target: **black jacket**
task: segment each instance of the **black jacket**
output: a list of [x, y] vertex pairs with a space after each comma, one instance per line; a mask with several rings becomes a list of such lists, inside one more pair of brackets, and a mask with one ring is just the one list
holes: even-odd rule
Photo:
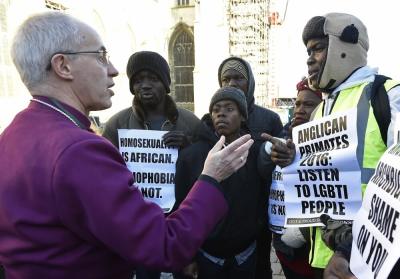
[[[257, 158], [258, 154], [257, 143], [251, 148], [245, 165], [232, 175], [221, 183], [225, 196], [229, 204], [229, 211], [227, 216], [220, 222], [209, 236], [202, 247], [207, 253], [220, 258], [227, 258], [232, 257], [246, 249], [256, 239], [259, 227], [258, 221], [263, 211], [265, 218], [265, 212], [261, 209], [266, 207], [267, 198], [265, 193], [266, 185], [257, 172]], [[209, 151], [218, 140], [213, 128], [210, 117], [207, 114], [203, 119], [197, 130], [195, 143], [181, 151], [176, 166], [175, 189], [177, 206], [181, 203], [202, 171], [205, 160]]]

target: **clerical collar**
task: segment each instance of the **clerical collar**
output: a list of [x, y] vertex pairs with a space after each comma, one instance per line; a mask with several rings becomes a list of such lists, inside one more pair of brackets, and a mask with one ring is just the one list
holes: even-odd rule
[[90, 120], [84, 115], [80, 112], [74, 108], [66, 104], [62, 103], [55, 99], [42, 96], [34, 96], [34, 97], [31, 101], [42, 104], [43, 105], [48, 107], [64, 116], [78, 127], [87, 130], [91, 129], [90, 128]]

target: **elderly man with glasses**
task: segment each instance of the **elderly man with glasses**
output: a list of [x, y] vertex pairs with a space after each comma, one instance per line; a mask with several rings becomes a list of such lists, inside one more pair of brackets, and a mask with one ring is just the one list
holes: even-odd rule
[[210, 152], [201, 175], [179, 210], [165, 219], [162, 209], [156, 205], [145, 202], [117, 149], [107, 140], [94, 134], [90, 129], [89, 111], [106, 109], [111, 106], [113, 79], [119, 73], [108, 59], [106, 50], [97, 32], [86, 24], [62, 13], [50, 12], [29, 17], [18, 29], [12, 45], [12, 58], [23, 81], [32, 96], [29, 106], [18, 114], [0, 136], [0, 222], [0, 262], [5, 268], [7, 278], [129, 278], [136, 265], [154, 268], [177, 270], [188, 264], [206, 237], [228, 210], [228, 204], [222, 193], [220, 182], [244, 165], [252, 141], [249, 136], [244, 136], [222, 150], [224, 139], [220, 140]]

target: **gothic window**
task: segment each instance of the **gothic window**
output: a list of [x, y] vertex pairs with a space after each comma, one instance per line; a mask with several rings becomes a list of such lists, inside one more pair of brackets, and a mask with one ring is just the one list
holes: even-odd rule
[[194, 44], [193, 37], [187, 31], [183, 30], [176, 36], [176, 39], [173, 45], [173, 65], [175, 94], [175, 98], [176, 102], [190, 103], [194, 103], [193, 76], [193, 72], [195, 63], [194, 54]]

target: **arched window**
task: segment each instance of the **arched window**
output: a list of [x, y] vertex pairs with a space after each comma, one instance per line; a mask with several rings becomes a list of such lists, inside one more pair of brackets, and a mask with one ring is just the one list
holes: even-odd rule
[[193, 72], [195, 64], [194, 47], [194, 43], [193, 36], [187, 31], [183, 29], [183, 30], [177, 32], [175, 39], [172, 46], [172, 53], [171, 70], [173, 71], [174, 83], [174, 89], [175, 101], [188, 108], [193, 110], [194, 95], [193, 84]]
[[190, 1], [188, 0], [177, 0], [177, 5], [180, 6], [188, 6], [190, 3]]

